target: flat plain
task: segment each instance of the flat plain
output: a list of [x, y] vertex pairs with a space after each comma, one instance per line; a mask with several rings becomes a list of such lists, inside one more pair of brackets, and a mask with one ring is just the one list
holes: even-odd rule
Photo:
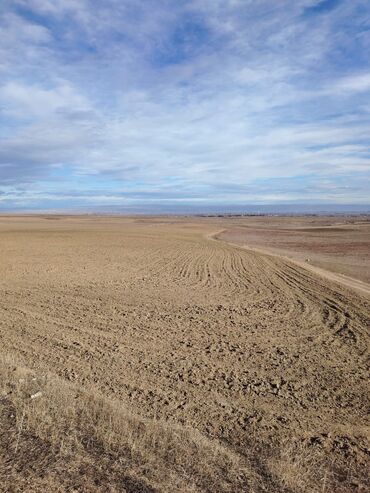
[[46, 216], [1, 216], [0, 225], [0, 492], [231, 492], [365, 492], [369, 486], [366, 471], [369, 465], [368, 389], [370, 217], [160, 217]]

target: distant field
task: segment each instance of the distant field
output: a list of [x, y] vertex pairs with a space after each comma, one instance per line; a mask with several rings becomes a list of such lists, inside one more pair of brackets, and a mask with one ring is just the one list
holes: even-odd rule
[[[0, 491], [9, 492], [217, 492], [286, 492], [340, 493], [366, 491], [369, 486], [366, 471], [369, 465], [368, 364], [370, 305], [366, 290], [354, 290], [343, 278], [336, 281], [307, 268], [306, 264], [368, 283], [370, 223], [367, 218], [336, 217], [330, 218], [136, 218], [80, 216], [2, 217], [0, 224]], [[291, 257], [301, 264], [267, 252]]]
[[254, 217], [229, 219], [226, 224], [226, 229], [218, 238], [253, 247], [260, 247], [277, 254], [284, 255], [298, 260], [305, 261], [309, 260], [311, 264], [336, 273], [370, 283], [370, 216], [304, 216], [300, 217]]

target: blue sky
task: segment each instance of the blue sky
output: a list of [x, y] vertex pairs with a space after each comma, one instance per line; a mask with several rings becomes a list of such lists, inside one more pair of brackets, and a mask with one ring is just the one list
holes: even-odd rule
[[364, 0], [108, 0], [2, 0], [0, 4], [0, 210], [137, 208], [141, 206], [169, 208], [182, 204], [194, 207], [253, 204], [286, 203], [370, 204], [370, 1]]

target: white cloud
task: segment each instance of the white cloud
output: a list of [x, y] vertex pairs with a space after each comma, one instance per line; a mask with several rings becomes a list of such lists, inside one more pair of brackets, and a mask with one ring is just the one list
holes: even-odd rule
[[359, 74], [345, 77], [338, 80], [333, 84], [333, 90], [336, 92], [343, 93], [370, 92], [370, 72]]
[[[270, 0], [255, 2], [209, 0], [186, 2], [111, 0], [106, 2], [67, 0], [18, 0], [6, 2], [0, 20], [0, 182], [16, 186], [50, 180], [56, 168], [87, 182], [95, 177], [119, 184], [128, 184], [141, 193], [156, 189], [167, 198], [173, 179], [183, 201], [194, 190], [204, 194], [218, 190], [221, 196], [240, 200], [244, 192], [236, 191], [240, 184], [255, 191], [249, 195], [258, 198], [258, 188], [265, 197], [278, 197], [270, 190], [265, 192], [261, 184], [264, 180], [289, 180], [293, 187], [295, 177], [331, 175], [340, 181], [345, 174], [369, 172], [369, 150], [366, 146], [370, 127], [363, 115], [369, 108], [367, 92], [370, 88], [370, 75], [360, 58], [350, 68], [346, 59], [340, 57], [340, 48], [357, 53], [360, 36], [349, 41], [344, 29], [362, 30], [364, 19], [355, 8], [360, 0], [344, 4], [334, 12], [321, 16], [306, 15], [306, 9], [319, 3], [312, 0], [274, 2]], [[285, 190], [295, 197], [288, 182], [284, 182]]]
[[58, 86], [48, 89], [34, 85], [27, 85], [23, 83], [15, 82], [9, 82], [0, 88], [0, 102], [3, 109], [2, 110], [7, 115], [24, 119], [44, 118], [59, 111], [63, 111], [73, 113], [80, 111], [86, 111], [90, 109], [90, 105], [85, 97], [77, 92], [68, 82], [61, 82]]
[[69, 12], [75, 13], [81, 12], [86, 10], [89, 4], [84, 0], [14, 0], [14, 3], [25, 8], [30, 9], [36, 13], [56, 15], [60, 15]]

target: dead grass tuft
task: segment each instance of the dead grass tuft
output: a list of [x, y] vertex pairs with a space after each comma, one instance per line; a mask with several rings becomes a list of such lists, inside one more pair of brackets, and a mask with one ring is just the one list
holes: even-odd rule
[[[216, 491], [220, 492], [253, 491], [254, 477], [242, 458], [217, 442], [209, 440], [194, 430], [157, 421], [143, 419], [128, 412], [120, 403], [106, 399], [91, 389], [83, 389], [51, 376], [35, 376], [26, 369], [4, 362], [1, 367], [1, 383], [2, 403], [11, 413], [1, 419], [13, 419], [14, 423], [6, 425], [12, 437], [7, 443], [9, 456], [16, 462], [23, 453], [32, 456], [32, 450], [27, 451], [23, 447], [35, 447], [36, 454], [50, 456], [43, 471], [37, 463], [38, 476], [50, 475], [49, 480], [54, 481], [53, 476], [60, 475], [60, 464], [66, 464], [64, 482], [70, 485], [76, 482], [76, 472], [82, 468], [87, 476], [97, 474], [96, 470], [104, 467], [108, 477], [109, 491], [125, 491], [121, 486], [130, 481], [138, 485], [132, 491], [143, 491], [150, 486], [153, 491], [174, 492]], [[37, 397], [31, 400], [31, 396], [40, 393]], [[98, 487], [90, 491], [100, 491]]]
[[2, 431], [0, 441], [0, 490], [7, 493], [48, 491], [153, 493], [200, 492], [234, 493], [243, 492], [329, 493], [333, 491], [337, 493], [360, 492], [366, 490], [364, 473], [349, 464], [347, 469], [328, 462], [327, 455], [304, 440], [287, 440], [271, 451], [256, 443], [243, 456], [216, 441], [210, 440], [195, 430], [159, 421], [144, 419], [127, 411], [120, 402], [107, 399], [92, 388], [82, 388], [51, 375], [36, 375], [31, 371], [8, 359], [0, 363], [0, 423]]
[[269, 469], [279, 480], [281, 485], [289, 491], [297, 493], [332, 493], [334, 490], [336, 493], [363, 492], [367, 491], [367, 482], [366, 471], [354, 464], [349, 463], [345, 466], [336, 461], [336, 457], [333, 453], [329, 454], [323, 450], [319, 449], [303, 439], [298, 439], [295, 441], [287, 440], [281, 444], [277, 454], [270, 458], [269, 463]]

